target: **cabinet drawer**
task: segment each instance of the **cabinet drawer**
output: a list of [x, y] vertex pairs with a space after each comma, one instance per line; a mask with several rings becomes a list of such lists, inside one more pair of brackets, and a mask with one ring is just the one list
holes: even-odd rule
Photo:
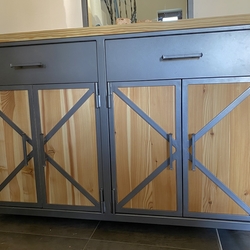
[[106, 41], [107, 71], [107, 75], [108, 81], [140, 80], [159, 79], [182, 78], [199, 77], [220, 76], [249, 75], [250, 71], [250, 31], [235, 31], [233, 32], [224, 32], [197, 34], [181, 35], [140, 38], [124, 39], [110, 40]]
[[97, 81], [97, 70], [96, 47], [96, 42], [78, 42], [76, 43], [65, 43], [59, 44], [37, 45], [23, 46], [0, 48], [0, 85], [13, 84], [48, 83], [83, 82], [92, 82]]

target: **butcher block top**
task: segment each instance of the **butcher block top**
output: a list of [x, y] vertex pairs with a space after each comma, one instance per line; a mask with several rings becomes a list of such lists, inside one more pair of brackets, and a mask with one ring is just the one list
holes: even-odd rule
[[23, 41], [38, 40], [48, 39], [67, 38], [90, 36], [100, 36], [105, 35], [126, 34], [132, 33], [151, 32], [157, 31], [178, 30], [184, 29], [207, 28], [244, 25], [250, 25], [250, 14], [247, 15], [229, 16], [210, 18], [204, 18], [186, 19], [170, 22], [161, 22], [143, 23], [123, 25], [113, 25], [94, 27], [73, 28], [65, 29], [51, 30], [31, 32], [0, 34], [0, 43]]

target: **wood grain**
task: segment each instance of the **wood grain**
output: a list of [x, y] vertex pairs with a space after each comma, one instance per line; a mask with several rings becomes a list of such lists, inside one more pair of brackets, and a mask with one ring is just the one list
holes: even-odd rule
[[[127, 195], [139, 184], [164, 162], [169, 156], [169, 143], [157, 132], [125, 103], [118, 96], [114, 95], [115, 138], [116, 148], [117, 194], [118, 192], [118, 203]], [[175, 90], [173, 86], [159, 86], [157, 87], [149, 87], [121, 88], [120, 90], [143, 110], [147, 115], [153, 119], [165, 130], [169, 133], [172, 132], [175, 136], [175, 116], [174, 103]], [[176, 170], [171, 171], [166, 169], [135, 196], [131, 201], [124, 206], [127, 208], [135, 208], [159, 210], [176, 210]]]
[[[22, 139], [20, 135], [1, 118], [0, 119], [0, 182], [2, 183], [7, 177], [23, 160], [23, 156]], [[20, 128], [24, 132], [31, 138], [30, 119], [28, 97], [28, 91], [20, 91], [0, 91], [0, 110]], [[22, 169], [0, 193], [0, 201], [31, 202], [37, 202], [34, 169], [34, 163], [32, 159], [28, 165]], [[33, 148], [27, 144], [28, 154]]]
[[[250, 104], [250, 99], [249, 97], [244, 101], [217, 124], [196, 143], [196, 158], [210, 171], [248, 205], [250, 206], [250, 185], [249, 181], [250, 167], [250, 159], [248, 149], [250, 146], [250, 135], [249, 130], [250, 114], [249, 110]], [[188, 103], [188, 115], [189, 123], [188, 134], [196, 133], [243, 92], [250, 87], [250, 83], [234, 83], [232, 84], [192, 85], [189, 86], [188, 91], [189, 96]], [[203, 212], [233, 214], [247, 214], [199, 171], [189, 171], [189, 211]]]
[[[97, 200], [99, 200], [98, 169], [97, 158], [96, 132], [95, 117], [95, 109], [94, 96], [92, 95], [79, 109], [45, 145], [45, 152], [52, 158], [85, 189]], [[86, 92], [86, 89], [63, 89], [59, 90], [40, 90], [39, 95], [40, 109], [42, 128], [42, 132], [46, 135], [77, 102]], [[92, 206], [94, 205], [82, 194], [64, 177], [51, 165], [48, 163], [45, 171], [46, 179], [47, 202], [53, 204], [77, 205]]]
[[0, 42], [9, 42], [22, 41], [35, 40], [50, 39], [63, 38], [76, 37], [93, 36], [108, 35], [121, 34], [136, 33], [147, 32], [162, 31], [171, 30], [192, 29], [197, 28], [218, 27], [229, 26], [242, 25], [246, 25], [250, 24], [250, 15], [248, 14], [246, 15], [240, 15], [220, 17], [206, 18], [185, 19], [174, 22], [139, 23], [135, 24], [121, 25], [112, 25], [97, 27], [76, 28], [72, 29], [51, 30], [43, 31], [21, 33], [17, 33], [7, 34], [0, 35]]

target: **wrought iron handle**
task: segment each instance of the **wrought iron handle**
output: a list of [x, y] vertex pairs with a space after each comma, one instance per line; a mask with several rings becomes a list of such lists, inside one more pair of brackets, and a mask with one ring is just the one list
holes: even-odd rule
[[42, 132], [40, 135], [41, 148], [42, 152], [42, 157], [43, 167], [46, 167], [46, 162], [44, 148], [44, 135]]
[[116, 209], [116, 205], [115, 202], [116, 204], [115, 195], [115, 189], [112, 189], [112, 213], [115, 214]]
[[173, 60], [177, 60], [192, 59], [200, 59], [203, 55], [203, 53], [193, 53], [195, 54], [191, 54], [175, 55], [162, 55], [162, 58], [160, 58], [164, 61]]
[[173, 159], [172, 144], [172, 134], [170, 134], [172, 133], [168, 134], [169, 138], [169, 147], [170, 161], [170, 170], [173, 170]]
[[192, 171], [195, 171], [195, 134], [192, 134]]
[[11, 63], [10, 66], [10, 68], [21, 68], [36, 67], [44, 67], [44, 63], [43, 65], [41, 62], [38, 62], [34, 63], [28, 63], [14, 64]]
[[25, 166], [29, 165], [28, 164], [27, 151], [26, 141], [27, 143], [27, 137], [25, 133], [23, 133], [22, 136], [23, 152]]

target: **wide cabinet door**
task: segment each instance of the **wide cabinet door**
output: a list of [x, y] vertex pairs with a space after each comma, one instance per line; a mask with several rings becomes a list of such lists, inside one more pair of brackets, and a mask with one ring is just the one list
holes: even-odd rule
[[100, 183], [100, 178], [101, 174], [99, 169], [101, 158], [98, 158], [100, 129], [98, 110], [96, 107], [96, 94], [97, 85], [91, 83], [87, 84], [50, 85], [38, 86], [34, 86], [34, 94], [36, 98], [38, 129], [37, 136], [40, 142], [40, 164], [43, 168], [44, 184], [44, 207], [51, 208], [92, 211], [100, 211], [100, 191], [102, 187]]
[[34, 155], [34, 125], [31, 121], [34, 121], [34, 114], [30, 104], [32, 102], [31, 87], [9, 87], [0, 86], [0, 205], [34, 207], [39, 206], [38, 202], [39, 198], [37, 192], [38, 188], [38, 184], [35, 179], [38, 179], [38, 172], [35, 168]]
[[250, 144], [250, 78], [222, 78], [218, 79], [186, 80], [183, 84], [183, 122], [184, 126], [183, 135], [184, 178], [184, 216], [208, 218], [238, 220], [250, 221], [250, 183], [249, 179], [250, 173], [250, 156], [249, 152]]
[[180, 161], [181, 157], [181, 139], [180, 122], [181, 110], [180, 106], [181, 102], [180, 81], [145, 81], [141, 82], [114, 82], [108, 83], [109, 108], [111, 144], [112, 185], [113, 213], [123, 213], [153, 215], [170, 215], [175, 216], [182, 214], [182, 200], [181, 167]]

